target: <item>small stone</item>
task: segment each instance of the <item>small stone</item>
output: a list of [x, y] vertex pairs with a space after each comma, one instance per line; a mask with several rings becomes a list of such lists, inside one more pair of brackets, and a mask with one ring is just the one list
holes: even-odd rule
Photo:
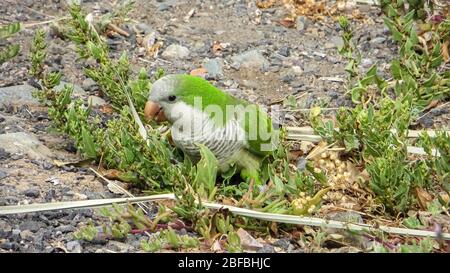
[[65, 225], [57, 227], [56, 226], [55, 230], [60, 232], [62, 233], [66, 233], [73, 232], [77, 229], [73, 226], [69, 225]]
[[144, 23], [140, 23], [136, 25], [136, 28], [139, 30], [143, 31], [145, 35], [146, 34], [150, 34], [154, 32], [154, 29], [149, 25]]
[[82, 83], [82, 89], [86, 91], [93, 91], [97, 89], [98, 88], [98, 84], [92, 79], [90, 78], [86, 78]]
[[172, 44], [171, 46], [170, 44], [162, 54], [162, 57], [172, 60], [181, 59], [185, 59], [189, 56], [190, 52], [188, 48], [180, 45]]
[[333, 43], [327, 42], [324, 44], [324, 48], [326, 49], [330, 49], [335, 48], [335, 45]]
[[6, 178], [8, 175], [6, 172], [0, 170], [0, 180]]
[[328, 90], [330, 91], [326, 91], [328, 92], [326, 93], [328, 97], [330, 97], [331, 100], [337, 99], [339, 97], [340, 93], [334, 90]]
[[363, 58], [361, 61], [361, 66], [365, 68], [368, 68], [372, 66], [373, 65], [373, 61], [371, 59], [367, 58]]
[[230, 79], [226, 80], [222, 83], [227, 87], [231, 87], [234, 83], [234, 81]]
[[107, 104], [107, 102], [103, 99], [97, 96], [89, 96], [88, 99], [89, 104], [93, 107], [99, 107]]
[[27, 154], [30, 159], [41, 160], [46, 160], [50, 161], [50, 159], [53, 155], [52, 151], [41, 143], [35, 136], [28, 134], [24, 132], [18, 132], [16, 133], [9, 133], [0, 135], [0, 149], [3, 149], [9, 153], [14, 154]]
[[263, 247], [258, 250], [257, 253], [276, 253], [276, 252], [273, 246], [266, 244], [264, 245], [263, 246]]
[[278, 51], [278, 54], [283, 55], [281, 56], [288, 57], [290, 54], [290, 48], [286, 46], [281, 47]]
[[12, 235], [15, 236], [20, 235], [21, 230], [19, 229], [13, 229], [12, 231]]
[[0, 232], [10, 232], [12, 229], [10, 225], [11, 224], [7, 224], [9, 223], [3, 220], [0, 220]]
[[273, 246], [278, 247], [279, 247], [285, 250], [289, 249], [289, 248], [291, 245], [290, 241], [288, 240], [290, 239], [286, 239], [285, 238], [278, 240], [273, 243]]
[[34, 233], [32, 231], [28, 230], [25, 230], [20, 232], [20, 237], [24, 240], [32, 240], [34, 237]]
[[207, 77], [213, 79], [217, 79], [223, 76], [222, 64], [219, 58], [214, 58], [216, 59], [211, 59], [204, 63], [203, 67], [206, 69], [207, 73]]
[[425, 128], [429, 128], [432, 127], [434, 122], [432, 117], [426, 116], [424, 116], [419, 119], [419, 123]]
[[22, 193], [26, 196], [29, 197], [36, 198], [40, 196], [40, 193], [38, 189], [34, 188], [26, 190]]
[[46, 225], [42, 222], [30, 220], [23, 222], [19, 225], [20, 230], [29, 230], [33, 232], [35, 232], [42, 228], [46, 227]]
[[385, 42], [386, 40], [386, 38], [384, 37], [377, 37], [373, 39], [372, 38], [371, 43], [376, 44], [381, 44]]
[[67, 250], [72, 253], [81, 253], [82, 251], [82, 247], [78, 241], [69, 241], [68, 243], [67, 241], [66, 248]]
[[0, 246], [1, 249], [10, 250], [16, 251], [20, 249], [20, 245], [18, 243], [14, 242], [3, 242], [5, 243], [1, 243]]
[[170, 9], [171, 7], [172, 6], [166, 3], [162, 3], [158, 5], [157, 10], [158, 11], [166, 11]]
[[39, 104], [38, 100], [32, 96], [33, 87], [27, 84], [23, 84], [25, 85], [21, 85], [5, 87], [0, 88], [0, 105], [19, 105], [38, 106]]
[[299, 171], [302, 171], [306, 169], [307, 160], [303, 157], [300, 157], [297, 162], [296, 166]]
[[297, 75], [302, 75], [303, 73], [303, 69], [299, 66], [292, 66], [292, 70], [294, 74], [295, 73]]
[[258, 82], [254, 80], [250, 80], [244, 79], [243, 81], [242, 79], [241, 85], [244, 87], [248, 88], [257, 89], [259, 88], [259, 84]]
[[309, 19], [304, 16], [298, 16], [296, 20], [296, 29], [302, 33], [308, 28], [309, 24]]
[[334, 213], [334, 212], [327, 215], [327, 218], [333, 220], [346, 222], [353, 223], [363, 223], [363, 220], [360, 214], [353, 212], [338, 212]]
[[242, 247], [247, 250], [252, 250], [254, 251], [262, 248], [264, 246], [263, 245], [250, 235], [248, 232], [241, 228], [239, 228], [237, 232], [238, 237], [239, 236], [241, 243]]
[[51, 163], [47, 162], [43, 162], [42, 164], [42, 168], [46, 170], [49, 170], [53, 168], [55, 166]]
[[333, 36], [332, 38], [331, 36], [330, 42], [332, 45], [331, 49], [332, 48], [339, 48], [343, 47], [344, 43], [343, 39], [339, 36]]
[[288, 83], [294, 80], [295, 76], [291, 74], [284, 74], [286, 75], [282, 75], [280, 79], [281, 79], [281, 81]]
[[232, 67], [236, 69], [245, 68], [251, 68], [258, 69], [264, 71], [265, 71], [269, 68], [270, 64], [268, 60], [264, 57], [260, 51], [261, 50], [252, 50], [236, 55], [232, 57]]
[[107, 245], [105, 246], [109, 249], [117, 252], [124, 253], [132, 251], [135, 248], [131, 245], [129, 245], [121, 242], [115, 241], [109, 241]]

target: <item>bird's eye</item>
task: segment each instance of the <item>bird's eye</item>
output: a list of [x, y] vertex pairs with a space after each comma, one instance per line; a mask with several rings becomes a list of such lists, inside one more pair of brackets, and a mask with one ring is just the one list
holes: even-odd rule
[[169, 101], [175, 101], [176, 100], [176, 96], [172, 95], [171, 94], [168, 98]]

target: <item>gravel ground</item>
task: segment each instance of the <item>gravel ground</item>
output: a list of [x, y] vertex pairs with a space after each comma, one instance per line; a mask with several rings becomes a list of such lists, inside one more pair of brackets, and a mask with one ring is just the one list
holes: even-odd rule
[[[317, 21], [302, 16], [293, 28], [287, 28], [276, 22], [286, 17], [287, 11], [281, 6], [259, 10], [253, 1], [186, 1], [162, 0], [154, 1], [138, 0], [129, 16], [131, 20], [120, 26], [129, 33], [129, 37], [117, 36], [108, 39], [112, 55], [119, 56], [124, 49], [130, 55], [134, 71], [144, 66], [152, 75], [160, 67], [165, 69], [167, 73], [187, 73], [202, 67], [207, 70], [206, 78], [233, 95], [264, 105], [270, 104], [292, 94], [297, 95], [300, 107], [308, 108], [315, 104], [330, 107], [349, 105], [350, 101], [344, 97], [345, 61], [338, 54], [336, 48], [342, 44], [337, 25], [330, 17]], [[44, 202], [119, 197], [107, 189], [104, 182], [86, 167], [64, 166], [58, 167], [54, 161], [70, 162], [79, 160], [72, 143], [64, 136], [50, 130], [50, 123], [45, 111], [30, 95], [27, 70], [30, 66], [28, 55], [31, 40], [38, 23], [68, 15], [66, 1], [54, 0], [21, 1], [3, 0], [0, 10], [0, 24], [16, 21], [23, 22], [26, 28], [7, 42], [19, 42], [22, 48], [19, 56], [0, 66], [0, 168], [0, 206]], [[79, 242], [73, 239], [73, 232], [90, 218], [94, 221], [102, 219], [94, 211], [88, 209], [80, 210], [38, 213], [9, 216], [0, 216], [0, 252], [140, 252], [139, 242], [141, 235], [131, 235], [123, 242], [108, 240], [91, 243]], [[396, 50], [377, 8], [368, 6], [357, 6], [365, 18], [354, 21], [355, 33], [363, 58], [361, 69], [366, 70], [375, 63], [383, 74]], [[51, 68], [61, 70], [65, 81], [78, 85], [77, 96], [91, 96], [102, 104], [99, 92], [94, 83], [84, 76], [82, 70], [84, 63], [77, 60], [74, 45], [60, 37], [55, 29], [46, 24], [41, 25], [48, 30], [49, 52], [46, 64]], [[281, 239], [264, 245], [262, 252], [279, 252], [306, 251], [288, 239]], [[448, 119], [448, 112], [444, 109], [428, 115], [421, 126], [426, 127], [437, 126]], [[148, 55], [141, 41], [153, 37], [163, 44], [156, 59]], [[87, 10], [105, 13], [114, 9], [109, 1], [83, 1]], [[303, 116], [287, 113], [284, 117], [287, 123], [303, 125]], [[223, 50], [214, 51], [213, 47], [219, 44]], [[194, 9], [193, 16], [186, 17]], [[342, 247], [342, 251], [353, 251]]]

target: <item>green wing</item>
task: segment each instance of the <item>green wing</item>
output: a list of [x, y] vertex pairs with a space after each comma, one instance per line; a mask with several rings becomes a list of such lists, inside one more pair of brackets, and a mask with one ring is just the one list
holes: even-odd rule
[[242, 125], [247, 135], [247, 140], [249, 145], [248, 150], [254, 154], [263, 157], [270, 155], [274, 148], [277, 144], [278, 140], [278, 135], [276, 130], [274, 130], [271, 119], [268, 114], [263, 111], [256, 105], [251, 104], [247, 106], [248, 111], [244, 114], [246, 115], [244, 121]]

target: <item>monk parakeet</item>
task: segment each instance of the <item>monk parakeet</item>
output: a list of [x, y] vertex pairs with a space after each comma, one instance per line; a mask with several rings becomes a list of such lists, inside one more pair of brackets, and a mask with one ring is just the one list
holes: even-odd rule
[[259, 182], [259, 174], [262, 160], [272, 152], [278, 143], [278, 131], [273, 128], [272, 122], [268, 115], [256, 105], [236, 98], [220, 90], [202, 78], [188, 75], [166, 75], [153, 83], [148, 100], [144, 110], [146, 118], [161, 121], [168, 120], [172, 125], [171, 130], [173, 143], [192, 159], [196, 161], [200, 159], [200, 149], [198, 143], [206, 146], [215, 156], [219, 163], [219, 171], [224, 172], [234, 165], [241, 171], [241, 176], [245, 179], [252, 178]]

